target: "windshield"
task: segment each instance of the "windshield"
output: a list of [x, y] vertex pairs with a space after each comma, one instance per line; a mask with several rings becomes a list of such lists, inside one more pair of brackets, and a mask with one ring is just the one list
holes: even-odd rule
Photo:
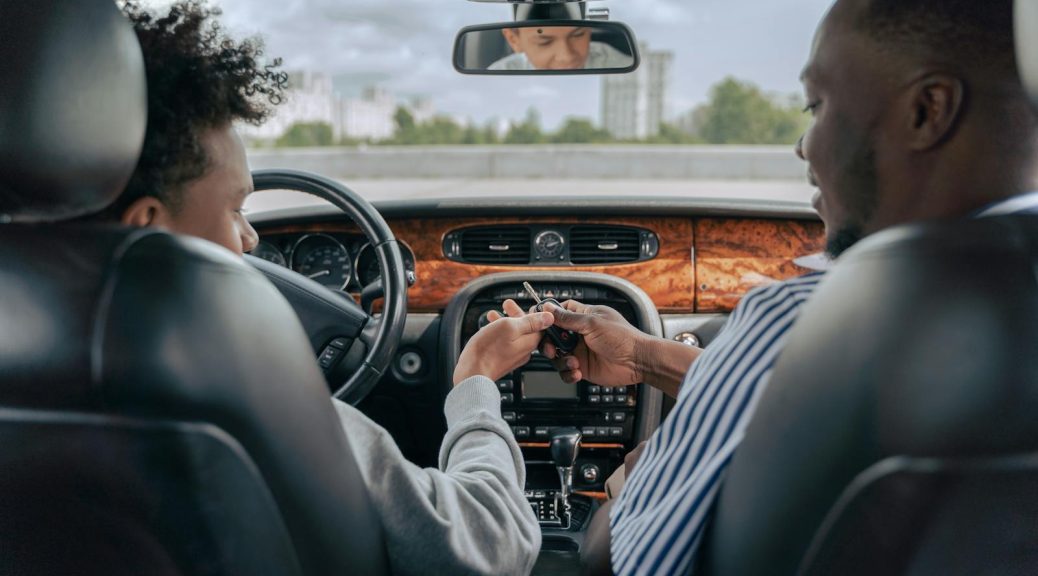
[[[831, 1], [827, 0], [629, 0], [596, 4], [611, 9], [611, 19], [629, 24], [640, 43], [641, 68], [630, 74], [570, 76], [465, 76], [453, 70], [451, 46], [458, 31], [468, 25], [511, 20], [511, 6], [453, 0], [210, 0], [223, 9], [222, 23], [236, 35], [261, 35], [270, 58], [278, 57], [289, 76], [289, 96], [265, 125], [239, 127], [249, 147], [252, 168], [296, 168], [310, 170], [340, 180], [370, 200], [434, 199], [493, 197], [675, 197], [808, 202], [812, 191], [792, 147], [808, 122], [797, 77], [809, 51], [813, 30]], [[300, 194], [269, 192], [252, 196], [248, 208], [260, 211], [315, 202]]]

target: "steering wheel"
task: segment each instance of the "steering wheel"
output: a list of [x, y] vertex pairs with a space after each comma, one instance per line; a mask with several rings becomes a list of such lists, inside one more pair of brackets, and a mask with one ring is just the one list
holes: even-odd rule
[[324, 199], [343, 211], [362, 231], [379, 259], [381, 279], [365, 289], [368, 294], [380, 281], [385, 303], [380, 315], [369, 314], [348, 294], [333, 291], [318, 283], [282, 266], [246, 255], [247, 260], [270, 279], [295, 309], [316, 353], [324, 360], [327, 354], [335, 355], [336, 364], [323, 368], [337, 399], [356, 405], [370, 393], [392, 362], [405, 325], [408, 287], [404, 261], [399, 245], [387, 223], [370, 203], [342, 184], [318, 175], [300, 171], [275, 169], [252, 172], [255, 190], [289, 190], [307, 193]]

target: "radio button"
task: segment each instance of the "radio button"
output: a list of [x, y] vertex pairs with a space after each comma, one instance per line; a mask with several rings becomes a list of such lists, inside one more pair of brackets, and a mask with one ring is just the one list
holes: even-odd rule
[[549, 427], [536, 427], [534, 430], [534, 436], [537, 438], [547, 438], [549, 435]]
[[516, 421], [517, 417], [516, 413], [514, 412], [504, 412], [502, 415], [503, 419], [507, 422], [511, 423]]
[[599, 394], [601, 391], [601, 387], [596, 385], [589, 385], [587, 388], [589, 394]]
[[615, 399], [617, 403], [626, 404], [628, 400], [628, 396], [626, 395], [616, 395]]
[[497, 382], [498, 389], [503, 392], [511, 392], [514, 388], [514, 382], [511, 380], [501, 380]]
[[606, 395], [602, 396], [602, 403], [613, 403], [614, 399], [614, 395]]
[[518, 426], [514, 428], [515, 437], [520, 438], [524, 438], [529, 437], [530, 433], [530, 428], [526, 426]]
[[504, 404], [511, 404], [514, 402], [514, 398], [513, 394], [509, 393], [505, 393], [507, 394], [501, 394], [501, 403]]
[[589, 404], [600, 404], [602, 401], [602, 397], [597, 395], [593, 395], [588, 397], [588, 400]]
[[596, 427], [590, 426], [582, 428], [582, 435], [586, 437], [591, 437], [596, 435]]
[[618, 423], [625, 422], [626, 418], [626, 414], [622, 412], [617, 412], [612, 414], [611, 421]]
[[623, 433], [623, 428], [619, 427], [613, 427], [609, 428], [610, 436], [617, 437], [622, 437]]
[[597, 427], [596, 431], [596, 435], [602, 437], [608, 437], [610, 432], [610, 428], [606, 427]]

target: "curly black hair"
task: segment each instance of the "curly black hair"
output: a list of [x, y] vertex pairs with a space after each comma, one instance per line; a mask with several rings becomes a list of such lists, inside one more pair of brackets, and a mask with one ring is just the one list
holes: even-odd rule
[[122, 196], [104, 213], [117, 219], [132, 202], [144, 196], [157, 197], [173, 211], [180, 209], [183, 184], [205, 175], [209, 161], [199, 138], [203, 131], [238, 121], [259, 125], [283, 99], [288, 76], [280, 69], [281, 59], [263, 63], [264, 50], [261, 39], [250, 38], [237, 42], [226, 35], [216, 18], [222, 12], [217, 8], [207, 6], [203, 0], [181, 0], [172, 5], [166, 15], [156, 15], [146, 10], [135, 0], [120, 2], [122, 11], [132, 22], [143, 53], [146, 70], [148, 98], [148, 124], [142, 152], [135, 171]]

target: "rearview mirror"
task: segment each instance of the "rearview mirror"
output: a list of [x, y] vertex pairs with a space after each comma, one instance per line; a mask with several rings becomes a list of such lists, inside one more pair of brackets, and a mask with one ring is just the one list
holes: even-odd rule
[[633, 32], [623, 23], [580, 20], [536, 20], [520, 22], [510, 22], [466, 27], [460, 31], [456, 39], [454, 53], [454, 67], [460, 72], [466, 74], [509, 75], [592, 74], [613, 74], [630, 72], [638, 68], [640, 60]]

